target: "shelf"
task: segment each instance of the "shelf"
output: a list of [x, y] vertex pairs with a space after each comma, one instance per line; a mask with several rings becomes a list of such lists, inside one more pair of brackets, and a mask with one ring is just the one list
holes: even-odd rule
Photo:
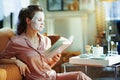
[[65, 17], [63, 18], [68, 17], [79, 17], [77, 16], [82, 17], [84, 17], [82, 16], [87, 17], [88, 13], [87, 11], [60, 11], [58, 12], [47, 12], [46, 15], [47, 18], [61, 18]]

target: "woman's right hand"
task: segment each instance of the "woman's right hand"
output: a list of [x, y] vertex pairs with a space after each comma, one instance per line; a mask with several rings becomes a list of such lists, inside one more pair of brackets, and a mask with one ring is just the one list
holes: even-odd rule
[[31, 73], [29, 69], [26, 64], [21, 61], [17, 59], [16, 62], [16, 64], [19, 68], [21, 75], [25, 76], [25, 72], [28, 71], [26, 72]]

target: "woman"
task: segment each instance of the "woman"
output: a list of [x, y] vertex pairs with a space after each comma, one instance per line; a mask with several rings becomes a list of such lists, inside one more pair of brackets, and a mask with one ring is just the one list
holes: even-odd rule
[[[56, 72], [51, 68], [60, 60], [61, 54], [58, 54], [53, 57], [54, 58], [47, 59], [44, 54], [47, 49], [51, 47], [51, 42], [49, 38], [39, 33], [39, 32], [43, 30], [44, 26], [44, 13], [42, 9], [39, 6], [35, 5], [31, 5], [26, 8], [21, 10], [19, 14], [19, 19], [17, 31], [18, 36], [16, 36], [10, 40], [6, 48], [3, 52], [1, 56], [1, 58], [10, 59], [10, 58], [15, 57], [18, 59], [12, 59], [11, 62], [17, 63], [15, 64], [19, 67], [21, 74], [23, 74], [25, 76], [26, 80], [91, 80], [90, 78], [83, 73], [79, 71], [79, 72], [60, 73], [56, 74]], [[3, 59], [4, 63], [6, 61]]]

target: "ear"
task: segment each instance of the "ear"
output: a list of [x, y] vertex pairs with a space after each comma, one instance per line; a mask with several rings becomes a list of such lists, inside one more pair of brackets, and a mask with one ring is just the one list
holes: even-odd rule
[[29, 24], [31, 23], [31, 21], [27, 16], [26, 21], [26, 23]]

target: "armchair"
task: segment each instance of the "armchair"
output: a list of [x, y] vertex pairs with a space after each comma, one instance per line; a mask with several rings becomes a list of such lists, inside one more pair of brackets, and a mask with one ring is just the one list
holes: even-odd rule
[[[14, 64], [6, 63], [2, 64], [4, 63], [0, 63], [0, 80], [22, 80], [23, 78], [20, 74], [18, 67]], [[2, 28], [4, 29], [0, 29], [0, 54], [1, 52], [4, 48], [5, 48], [7, 43], [10, 39], [11, 37], [15, 36], [15, 34], [13, 30], [12, 29], [8, 29]], [[63, 51], [62, 56], [60, 60], [53, 68], [55, 70], [57, 71], [55, 72], [61, 72], [61, 64], [68, 61], [69, 57], [78, 55], [81, 53], [76, 52], [78, 53], [74, 52], [64, 52]], [[47, 36], [50, 38], [52, 42], [53, 45], [60, 37], [61, 36], [56, 35], [49, 35], [51, 36]]]
[[[18, 67], [14, 64], [5, 64], [1, 63], [0, 66], [0, 80], [21, 80], [22, 78], [22, 76], [20, 75]], [[0, 29], [0, 52], [6, 47], [7, 43], [11, 37], [15, 36], [14, 32], [10, 29]]]

